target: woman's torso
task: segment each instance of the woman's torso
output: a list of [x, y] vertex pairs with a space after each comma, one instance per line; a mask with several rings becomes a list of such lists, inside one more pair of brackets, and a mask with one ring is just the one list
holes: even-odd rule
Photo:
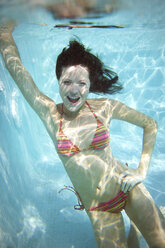
[[120, 190], [120, 186], [118, 183], [118, 176], [124, 168], [113, 156], [110, 147], [110, 145], [106, 146], [102, 149], [97, 150], [93, 149], [88, 149], [90, 146], [97, 130], [97, 121], [93, 113], [97, 116], [98, 120], [103, 124], [106, 130], [109, 130], [110, 121], [111, 121], [113, 113], [113, 108], [111, 108], [110, 100], [104, 99], [93, 99], [88, 100], [91, 110], [86, 103], [75, 118], [70, 117], [65, 114], [61, 115], [62, 108], [62, 104], [57, 105], [56, 115], [53, 109], [50, 113], [52, 121], [46, 127], [54, 143], [57, 150], [58, 146], [57, 143], [60, 129], [60, 125], [62, 125], [62, 130], [65, 135], [80, 151], [75, 154], [66, 157], [59, 153], [59, 156], [75, 188], [79, 193], [85, 207], [88, 208], [100, 202], [109, 200], [115, 196]]

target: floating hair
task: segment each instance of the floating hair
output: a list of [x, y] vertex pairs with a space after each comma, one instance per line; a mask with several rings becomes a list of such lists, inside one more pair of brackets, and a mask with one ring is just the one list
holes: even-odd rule
[[63, 68], [68, 66], [77, 65], [81, 65], [88, 68], [89, 72], [89, 77], [91, 84], [90, 88], [90, 92], [99, 94], [100, 93], [109, 94], [113, 94], [118, 92], [122, 90], [123, 88], [118, 79], [118, 74], [113, 71], [104, 65], [104, 64], [99, 58], [99, 57], [91, 53], [91, 49], [87, 48], [85, 48], [83, 44], [76, 40], [71, 40], [68, 47], [65, 47], [59, 55], [57, 59], [56, 70], [57, 79], [59, 79], [61, 75], [62, 71]]

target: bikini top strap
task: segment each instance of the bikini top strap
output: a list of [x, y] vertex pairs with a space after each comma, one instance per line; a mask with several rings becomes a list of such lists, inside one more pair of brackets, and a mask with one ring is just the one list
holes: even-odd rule
[[86, 102], [86, 103], [93, 114], [96, 119], [97, 120], [98, 120], [97, 115], [96, 115], [91, 107], [87, 101]]

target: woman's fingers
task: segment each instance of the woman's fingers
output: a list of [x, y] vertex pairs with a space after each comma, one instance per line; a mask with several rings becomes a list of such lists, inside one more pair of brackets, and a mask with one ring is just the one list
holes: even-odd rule
[[128, 191], [131, 185], [131, 183], [127, 177], [126, 177], [124, 178], [123, 179], [121, 185], [121, 190], [125, 193]]
[[125, 194], [127, 191], [131, 191], [138, 183], [142, 182], [142, 178], [140, 177], [135, 176], [131, 175], [127, 175], [129, 176], [122, 176], [121, 183], [121, 192], [122, 190]]
[[119, 177], [119, 182], [121, 185], [123, 181], [129, 174], [130, 176], [130, 173], [126, 171], [122, 173]]

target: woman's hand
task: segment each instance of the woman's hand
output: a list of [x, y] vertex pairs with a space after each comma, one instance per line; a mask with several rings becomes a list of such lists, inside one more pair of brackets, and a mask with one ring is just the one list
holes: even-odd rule
[[120, 176], [119, 182], [121, 185], [121, 192], [122, 190], [125, 194], [128, 191], [130, 191], [138, 184], [142, 182], [145, 178], [145, 176], [141, 174], [138, 170], [138, 169], [133, 172], [127, 171], [123, 172]]
[[16, 23], [12, 21], [13, 22], [8, 22], [2, 25], [0, 25], [0, 35], [9, 33], [13, 33], [12, 32], [16, 25]]
[[9, 42], [13, 40], [12, 36], [12, 32], [14, 29], [16, 25], [16, 23], [12, 22], [11, 23], [7, 23], [2, 25], [0, 25], [0, 49], [3, 49], [6, 43], [11, 43]]

